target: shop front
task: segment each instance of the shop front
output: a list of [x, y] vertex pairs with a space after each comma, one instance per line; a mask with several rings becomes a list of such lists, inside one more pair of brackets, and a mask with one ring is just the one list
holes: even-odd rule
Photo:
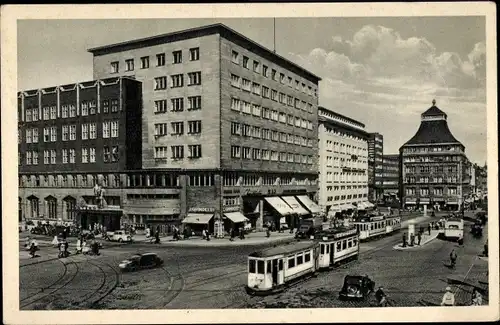
[[207, 230], [213, 234], [214, 232], [214, 225], [215, 209], [209, 208], [201, 209], [197, 209], [191, 208], [186, 216], [181, 222], [184, 228], [187, 228], [190, 232], [195, 234], [197, 236], [201, 236], [203, 230]]
[[286, 223], [288, 227], [292, 228], [296, 228], [298, 225], [298, 217], [295, 211], [284, 201], [279, 197], [265, 197], [265, 201], [269, 207], [273, 209], [264, 209], [265, 212], [263, 221], [264, 225], [270, 225], [274, 224], [277, 228]]
[[249, 219], [240, 212], [238, 207], [225, 207], [223, 212], [224, 218], [223, 217], [224, 225], [224, 231], [229, 232], [232, 228], [236, 234], [243, 230], [243, 231], [248, 230], [247, 224], [249, 226]]
[[121, 219], [123, 215], [123, 210], [118, 207], [113, 207], [109, 206], [105, 208], [100, 208], [94, 205], [88, 205], [79, 207], [76, 209], [78, 224], [85, 230], [96, 230], [105, 227], [106, 231], [115, 231], [121, 229]]

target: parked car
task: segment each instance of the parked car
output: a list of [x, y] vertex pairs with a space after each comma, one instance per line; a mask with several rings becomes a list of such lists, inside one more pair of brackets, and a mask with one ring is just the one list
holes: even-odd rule
[[339, 294], [339, 299], [360, 299], [364, 300], [368, 297], [370, 293], [374, 292], [375, 282], [371, 280], [368, 276], [351, 275], [347, 275], [344, 279], [344, 283], [342, 289]]
[[125, 242], [132, 242], [133, 240], [131, 233], [128, 232], [124, 230], [117, 230], [119, 231], [115, 231], [111, 237], [109, 239], [110, 241]]
[[120, 262], [119, 267], [121, 271], [136, 271], [142, 269], [152, 268], [157, 267], [163, 265], [164, 261], [154, 253], [146, 253], [134, 255], [127, 259]]

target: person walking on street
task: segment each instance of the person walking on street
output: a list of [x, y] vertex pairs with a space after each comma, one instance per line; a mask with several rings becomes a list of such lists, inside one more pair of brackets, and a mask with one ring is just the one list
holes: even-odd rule
[[410, 236], [410, 246], [414, 246], [415, 242], [415, 235], [413, 232]]
[[420, 247], [422, 237], [422, 233], [420, 231], [417, 235], [418, 239], [418, 241], [417, 245], [419, 245]]
[[428, 228], [428, 235], [430, 236], [431, 235], [431, 231], [432, 227], [431, 223], [429, 223]]
[[234, 241], [235, 233], [234, 228], [231, 228], [229, 232], [230, 234], [230, 241]]
[[380, 286], [375, 294], [376, 299], [379, 307], [386, 307], [387, 305], [387, 297], [384, 291], [382, 286]]
[[471, 305], [474, 306], [481, 306], [482, 304], [482, 295], [475, 287], [473, 290], [472, 296], [472, 300]]
[[202, 231], [202, 239], [206, 239], [206, 231], [204, 228]]
[[407, 247], [407, 237], [406, 233], [403, 233], [403, 238], [402, 236], [403, 241], [402, 245], [404, 246], [402, 247]]
[[266, 229], [266, 237], [269, 238], [270, 236], [270, 231], [269, 227], [267, 228]]
[[457, 258], [457, 255], [455, 250], [453, 249], [450, 254], [450, 263], [452, 267], [455, 267], [456, 262]]
[[246, 239], [245, 238], [245, 234], [244, 229], [245, 228], [241, 227], [239, 229], [239, 236], [240, 240]]
[[446, 291], [442, 299], [441, 306], [454, 306], [455, 304], [455, 299], [454, 295], [451, 291], [451, 289], [448, 285], [448, 287], [446, 287]]

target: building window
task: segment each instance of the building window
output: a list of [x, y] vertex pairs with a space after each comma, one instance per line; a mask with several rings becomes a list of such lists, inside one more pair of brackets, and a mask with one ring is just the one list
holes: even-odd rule
[[26, 143], [32, 143], [32, 129], [27, 129], [26, 132]]
[[248, 63], [249, 65], [249, 58], [245, 56], [243, 56], [243, 67], [248, 69], [249, 68]]
[[75, 163], [75, 149], [69, 149], [69, 162], [71, 163]]
[[251, 105], [249, 102], [243, 101], [242, 108], [242, 112], [246, 114], [251, 114], [252, 110]]
[[201, 120], [197, 120], [199, 121], [188, 121], [188, 133], [191, 134], [197, 134], [201, 133], [201, 126], [202, 128]]
[[87, 116], [89, 111], [88, 103], [87, 101], [83, 101], [81, 104], [81, 115], [83, 116]]
[[231, 109], [237, 111], [241, 111], [241, 101], [239, 99], [235, 98], [231, 98]]
[[253, 63], [253, 71], [257, 73], [259, 73], [259, 70], [260, 66], [259, 62], [254, 60]]
[[251, 148], [247, 147], [242, 147], [242, 158], [245, 159], [250, 159]]
[[89, 126], [89, 139], [96, 139], [97, 137], [97, 127], [96, 123], [90, 123]]
[[155, 124], [155, 136], [163, 136], [167, 135], [167, 123], [157, 123], [159, 124]]
[[279, 102], [282, 104], [286, 104], [286, 94], [282, 93], [279, 93]]
[[183, 75], [181, 74], [176, 74], [178, 75], [173, 75], [171, 76], [172, 84], [171, 88], [176, 88], [183, 87]]
[[254, 148], [253, 150], [252, 148], [252, 159], [256, 160], [260, 160], [261, 158], [261, 150], [259, 149]]
[[167, 112], [167, 100], [157, 100], [154, 102], [155, 106], [155, 113], [163, 113]]
[[238, 52], [233, 50], [232, 53], [232, 62], [238, 64], [239, 64], [239, 54]]
[[201, 109], [201, 96], [192, 96], [188, 97], [188, 110], [197, 110]]
[[115, 162], [119, 160], [119, 147], [117, 146], [113, 146], [112, 149], [112, 154], [111, 159], [112, 157], [112, 162]]
[[200, 85], [201, 83], [201, 72], [190, 72], [189, 74], [188, 72], [188, 77], [189, 81], [188, 86], [193, 85]]
[[116, 62], [111, 62], [111, 73], [118, 73], [119, 71], [119, 62], [115, 61]]
[[188, 158], [198, 158], [202, 157], [201, 145], [188, 145], [188, 150], [189, 154]]
[[111, 124], [111, 137], [114, 138], [118, 137], [119, 130], [117, 129], [119, 128], [118, 121], [112, 121]]
[[157, 66], [164, 66], [165, 64], [165, 54], [163, 53], [161, 53], [156, 55], [157, 62]]
[[50, 112], [49, 107], [44, 107], [42, 108], [43, 114], [43, 120], [49, 120], [50, 118]]
[[103, 112], [104, 113], [109, 113], [109, 100], [103, 100], [102, 104]]
[[269, 98], [269, 91], [270, 89], [268, 87], [262, 86], [262, 97], [267, 98]]
[[108, 121], [102, 123], [103, 138], [109, 138], [110, 136], [110, 122]]
[[278, 161], [278, 152], [276, 151], [271, 151], [271, 156], [270, 160], [273, 161]]
[[252, 84], [250, 80], [243, 78], [242, 81], [242, 85], [241, 89], [249, 92], [251, 91], [251, 84]]
[[[76, 125], [70, 125], [69, 128], [70, 131], [69, 136], [70, 141], [72, 141], [76, 140]], [[37, 131], [37, 138], [38, 136], [38, 129]]]
[[62, 141], [68, 141], [69, 137], [69, 126], [67, 125], [63, 125], [62, 128]]
[[252, 92], [257, 95], [260, 95], [261, 93], [261, 88], [260, 84], [256, 83], [252, 83]]
[[178, 146], [171, 146], [172, 156], [173, 159], [182, 159], [184, 156], [184, 146], [180, 145], [176, 145]]
[[240, 123], [235, 122], [231, 122], [231, 134], [234, 135], [240, 135], [241, 133]]
[[259, 105], [253, 104], [252, 107], [252, 114], [255, 116], [260, 117], [262, 113], [261, 112], [261, 107]]
[[145, 69], [149, 68], [150, 63], [149, 58], [149, 56], [145, 56], [140, 58], [141, 62], [141, 69]]
[[172, 106], [171, 111], [175, 112], [179, 112], [184, 110], [184, 103], [183, 98], [174, 98], [171, 100]]
[[157, 90], [163, 90], [167, 88], [167, 77], [165, 76], [161, 76], [163, 77], [158, 77], [154, 78], [154, 84], [155, 82], [154, 89]]
[[57, 128], [56, 126], [52, 126], [50, 129], [50, 132], [51, 142], [56, 142], [57, 140]]
[[66, 149], [62, 149], [62, 162], [63, 164], [67, 164], [68, 162], [68, 150]]
[[38, 143], [38, 139], [39, 137], [38, 132], [38, 128], [33, 128], [32, 131], [32, 143]]
[[159, 159], [167, 158], [167, 155], [168, 147], [155, 147], [155, 154], [154, 158]]
[[171, 123], [172, 131], [172, 135], [182, 135], [184, 132], [184, 122], [173, 122]]
[[268, 68], [268, 66], [264, 65], [262, 67], [262, 75], [267, 78], [269, 73]]
[[280, 83], [284, 84], [285, 82], [285, 74], [281, 73], [280, 74]]
[[44, 130], [44, 142], [50, 142], [50, 129], [47, 127], [45, 127]]
[[132, 59], [129, 59], [125, 60], [126, 67], [126, 71], [133, 71], [134, 69], [134, 60]]
[[28, 151], [27, 153], [26, 151], [26, 165], [31, 165], [32, 163], [32, 152]]
[[95, 163], [96, 161], [96, 150], [95, 148], [91, 148], [89, 149], [90, 155], [89, 153], [90, 159], [90, 163]]
[[277, 90], [272, 89], [271, 92], [271, 100], [276, 101], [277, 101], [278, 97], [278, 93]]
[[57, 154], [56, 150], [55, 149], [51, 149], [53, 150], [50, 150], [50, 158], [51, 164], [56, 164]]
[[289, 87], [293, 87], [293, 81], [292, 77], [288, 77], [288, 85]]
[[70, 106], [69, 104], [69, 117], [76, 117], [76, 106], [71, 104]]
[[178, 64], [182, 63], [182, 51], [174, 51], [173, 53], [172, 51], [173, 57], [173, 62], [174, 64]]
[[240, 158], [240, 147], [238, 146], [231, 146], [231, 157], [234, 158]]
[[111, 155], [110, 148], [106, 146], [104, 147], [103, 148], [103, 160], [105, 163], [110, 162], [111, 158]]
[[48, 150], [44, 150], [44, 164], [49, 164], [50, 162], [50, 152]]
[[25, 118], [26, 122], [31, 122], [32, 120], [32, 110], [30, 109], [26, 109], [26, 111]]
[[238, 88], [240, 88], [240, 77], [234, 74], [231, 74], [231, 86]]
[[250, 125], [246, 124], [242, 124], [241, 135], [246, 137], [249, 136], [250, 136]]
[[57, 110], [56, 106], [51, 106], [50, 109], [50, 119], [56, 119], [57, 117]]
[[188, 51], [190, 51], [190, 61], [198, 61], [200, 56], [199, 48], [192, 48]]

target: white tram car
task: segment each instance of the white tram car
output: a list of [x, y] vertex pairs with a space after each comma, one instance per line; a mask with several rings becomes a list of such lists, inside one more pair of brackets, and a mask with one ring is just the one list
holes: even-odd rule
[[445, 221], [444, 232], [444, 237], [448, 239], [454, 239], [463, 238], [464, 223], [463, 219], [459, 218], [449, 218]]
[[356, 228], [336, 228], [338, 229], [326, 230], [316, 234], [315, 237], [319, 242], [320, 249], [319, 264], [320, 269], [332, 268], [341, 263], [350, 261], [358, 258], [359, 254], [359, 236]]
[[352, 223], [359, 231], [359, 239], [362, 241], [370, 240], [379, 238], [390, 234], [401, 229], [401, 217], [397, 216], [385, 216], [381, 215], [377, 216], [371, 215], [372, 216], [363, 217], [356, 220]]
[[294, 242], [289, 244], [266, 249], [253, 253], [248, 256], [248, 282], [246, 288], [247, 293], [254, 295], [262, 295], [274, 293], [281, 291], [298, 280], [302, 278], [314, 275], [319, 268], [319, 246], [317, 242], [313, 241], [305, 241], [301, 242]]
[[397, 216], [388, 216], [385, 218], [386, 222], [386, 234], [389, 234], [400, 230], [401, 228], [401, 217]]

